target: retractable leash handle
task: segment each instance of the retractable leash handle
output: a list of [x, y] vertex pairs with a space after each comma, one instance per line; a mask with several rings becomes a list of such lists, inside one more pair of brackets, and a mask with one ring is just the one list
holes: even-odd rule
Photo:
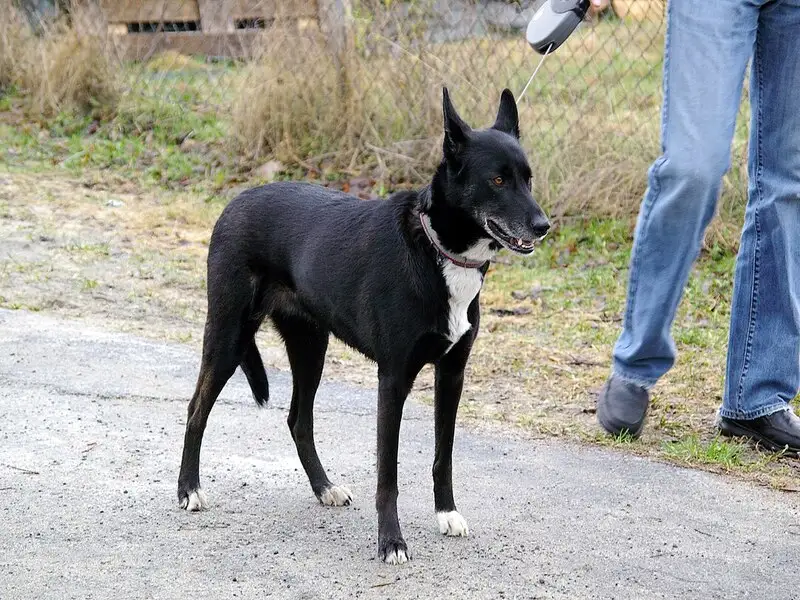
[[526, 32], [526, 38], [531, 47], [540, 54], [546, 55], [559, 48], [573, 32], [584, 18], [590, 6], [590, 0], [547, 0], [534, 14], [529, 23]]
[[583, 20], [590, 6], [590, 0], [546, 0], [533, 15], [526, 30], [526, 38], [530, 46], [543, 56], [527, 83], [517, 98], [517, 105], [530, 85], [547, 56], [563, 44]]

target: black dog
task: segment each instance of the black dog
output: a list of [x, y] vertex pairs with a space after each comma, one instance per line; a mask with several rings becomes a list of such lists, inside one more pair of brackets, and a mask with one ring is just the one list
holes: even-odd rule
[[504, 89], [496, 121], [490, 129], [472, 131], [457, 114], [443, 89], [444, 156], [429, 186], [417, 192], [399, 192], [385, 201], [369, 202], [307, 183], [275, 183], [243, 192], [224, 209], [212, 233], [208, 258], [208, 309], [200, 374], [190, 405], [178, 486], [180, 506], [196, 511], [208, 505], [199, 483], [199, 457], [203, 433], [214, 402], [237, 366], [241, 366], [259, 406], [268, 401], [268, 380], [253, 336], [268, 316], [285, 342], [294, 380], [288, 426], [316, 498], [326, 505], [348, 505], [352, 499], [349, 489], [330, 482], [317, 455], [313, 435], [313, 406], [331, 333], [378, 364], [377, 469], [378, 553], [386, 563], [404, 563], [409, 556], [397, 516], [397, 461], [399, 432], [404, 402], [424, 364], [435, 364], [435, 455], [433, 470], [436, 515], [441, 533], [452, 536], [468, 535], [467, 523], [457, 511], [452, 492], [451, 461], [456, 414], [462, 390], [464, 369], [479, 326], [479, 294], [490, 259], [502, 246], [522, 255], [533, 251], [535, 241], [546, 234], [550, 223], [531, 195], [531, 170], [519, 142], [518, 114], [512, 93]]

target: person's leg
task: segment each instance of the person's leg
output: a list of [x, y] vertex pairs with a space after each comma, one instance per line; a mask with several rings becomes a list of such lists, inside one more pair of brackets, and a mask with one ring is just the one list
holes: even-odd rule
[[706, 227], [714, 213], [722, 177], [729, 167], [730, 151], [747, 63], [752, 53], [759, 10], [746, 0], [708, 0], [700, 9], [696, 0], [670, 0], [668, 7], [667, 41], [665, 50], [662, 155], [650, 169], [648, 190], [640, 210], [631, 260], [627, 303], [622, 333], [614, 349], [614, 372], [622, 378], [650, 387], [673, 366], [676, 351], [669, 331], [693, 262], [698, 254]]
[[[786, 410], [800, 388], [800, 33], [800, 0], [775, 0], [761, 8], [751, 75], [751, 101], [752, 111], [749, 156], [749, 198], [736, 269], [727, 365], [726, 387], [720, 416], [728, 419], [750, 421]], [[762, 430], [768, 446], [792, 445], [790, 438], [777, 440]], [[794, 447], [800, 445], [799, 427], [795, 432]], [[792, 419], [787, 415], [778, 416], [790, 426]]]
[[699, 251], [705, 229], [714, 213], [722, 178], [730, 164], [730, 150], [746, 67], [752, 53], [758, 22], [759, 6], [749, 0], [708, 0], [700, 5], [694, 0], [669, 0], [667, 8], [667, 30], [664, 67], [664, 102], [662, 110], [662, 154], [649, 170], [648, 189], [641, 207], [635, 233], [623, 330], [614, 348], [612, 377], [600, 398], [598, 417], [602, 425], [613, 434], [626, 429], [636, 436], [642, 427], [648, 399], [646, 390], [674, 365], [675, 348], [670, 329], [692, 265]]

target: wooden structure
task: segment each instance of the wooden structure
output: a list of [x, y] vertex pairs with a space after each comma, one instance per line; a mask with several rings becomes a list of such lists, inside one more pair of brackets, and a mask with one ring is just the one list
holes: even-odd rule
[[342, 50], [341, 39], [349, 18], [349, 0], [88, 0], [92, 15], [91, 26], [82, 28], [96, 34], [107, 31], [123, 58], [130, 60], [145, 60], [158, 53], [169, 50], [184, 54], [223, 58], [242, 58], [250, 56], [254, 43], [264, 31], [274, 27], [291, 28], [301, 31], [311, 28], [320, 29], [331, 34], [332, 52], [337, 56]]

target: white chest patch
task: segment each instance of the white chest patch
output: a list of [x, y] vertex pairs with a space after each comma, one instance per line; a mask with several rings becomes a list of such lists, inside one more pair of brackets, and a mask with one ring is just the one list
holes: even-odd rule
[[[442, 268], [449, 294], [449, 327], [448, 338], [451, 342], [451, 348], [471, 327], [467, 314], [469, 306], [481, 289], [484, 278], [478, 269], [460, 267], [446, 260]], [[490, 260], [496, 253], [489, 248], [491, 240], [483, 240], [463, 253], [463, 256], [469, 260], [482, 261]]]
[[449, 295], [448, 338], [453, 345], [470, 329], [471, 325], [468, 319], [468, 308], [480, 290], [483, 282], [483, 278], [479, 270], [460, 267], [447, 261], [443, 266], [443, 271]]
[[[448, 323], [447, 337], [451, 343], [447, 351], [467, 333], [471, 327], [468, 317], [468, 308], [478, 294], [482, 286], [483, 278], [481, 271], [477, 268], [469, 268], [457, 265], [450, 260], [442, 259], [440, 263], [440, 268], [445, 280], [449, 298]], [[488, 261], [495, 255], [495, 251], [491, 249], [492, 239], [482, 239], [459, 256], [460, 260], [482, 263]], [[437, 234], [430, 225], [425, 226], [427, 217], [425, 215], [422, 222], [427, 234], [435, 246], [443, 248]]]

